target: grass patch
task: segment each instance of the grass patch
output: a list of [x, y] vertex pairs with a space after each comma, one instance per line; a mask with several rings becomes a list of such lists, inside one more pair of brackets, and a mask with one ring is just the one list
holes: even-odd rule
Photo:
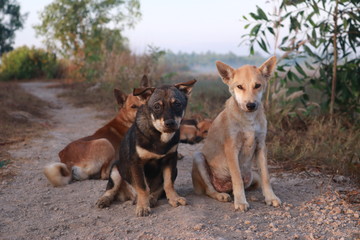
[[323, 116], [318, 117], [309, 117], [304, 120], [300, 120], [295, 118], [284, 120], [278, 125], [269, 128], [267, 141], [268, 143], [268, 156], [270, 160], [281, 165], [287, 170], [313, 170], [315, 169], [328, 174], [337, 174], [350, 176], [360, 184], [360, 124], [350, 124], [346, 118], [338, 116], [332, 120]]

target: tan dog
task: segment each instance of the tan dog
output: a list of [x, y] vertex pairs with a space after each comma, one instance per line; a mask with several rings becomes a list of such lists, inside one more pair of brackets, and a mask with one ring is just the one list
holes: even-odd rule
[[[111, 166], [114, 161], [121, 142], [127, 131], [134, 121], [138, 107], [140, 107], [144, 102], [137, 97], [131, 94], [127, 95], [123, 93], [118, 89], [114, 89], [114, 93], [120, 108], [117, 116], [104, 126], [99, 129], [92, 135], [74, 141], [69, 144], [61, 151], [59, 153], [61, 163], [52, 163], [44, 168], [44, 173], [53, 186], [62, 186], [68, 184], [72, 180], [84, 180], [92, 178], [97, 179], [108, 179]], [[148, 80], [146, 76], [144, 76], [141, 82], [141, 86], [148, 87]]]
[[253, 158], [257, 160], [257, 164], [261, 174], [261, 179], [260, 183], [265, 200], [268, 205], [279, 206], [281, 203], [280, 199], [275, 195], [271, 187], [267, 164], [265, 139], [267, 131], [267, 122], [261, 101], [263, 93], [266, 88], [267, 82], [275, 67], [276, 63], [276, 57], [272, 57], [258, 68], [254, 66], [246, 65], [240, 68], [235, 69], [221, 62], [216, 62], [217, 69], [224, 83], [229, 86], [229, 90], [232, 96], [226, 102], [225, 108], [216, 118], [213, 122], [203, 147], [202, 152], [195, 153], [192, 172], [192, 178], [195, 192], [199, 194], [205, 194], [220, 201], [230, 201], [231, 199], [228, 193], [233, 191], [234, 197], [234, 205], [236, 210], [246, 211], [249, 206], [245, 196], [245, 189], [259, 181], [259, 176], [251, 170]]
[[197, 130], [198, 128], [196, 135], [199, 138], [204, 139], [206, 138], [208, 134], [208, 130], [210, 129], [212, 122], [212, 120], [210, 119], [205, 119], [201, 121], [197, 124]]

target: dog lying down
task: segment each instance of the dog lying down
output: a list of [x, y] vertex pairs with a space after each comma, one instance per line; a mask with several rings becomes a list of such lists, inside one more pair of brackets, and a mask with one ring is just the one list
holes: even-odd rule
[[142, 106], [138, 110], [134, 124], [130, 128], [121, 144], [118, 158], [110, 170], [110, 177], [104, 194], [97, 202], [97, 206], [101, 208], [108, 207], [117, 198], [121, 201], [130, 200], [136, 200], [136, 216], [146, 216], [150, 214], [150, 207], [154, 206], [159, 198], [164, 192], [168, 200], [169, 204], [175, 207], [179, 205], [186, 205], [186, 199], [178, 195], [174, 188], [174, 182], [177, 176], [177, 151], [180, 133], [179, 129], [181, 120], [185, 114], [188, 98], [194, 85], [196, 80], [191, 81], [177, 84], [170, 86], [164, 86], [157, 88], [138, 88], [133, 90], [133, 95], [138, 97], [146, 103]]
[[[121, 141], [127, 131], [134, 121], [137, 110], [144, 102], [131, 94], [128, 95], [114, 88], [114, 94], [119, 106], [119, 110], [115, 118], [99, 129], [92, 135], [78, 139], [68, 144], [64, 149], [59, 152], [59, 157], [61, 162], [49, 164], [44, 169], [44, 174], [53, 186], [57, 187], [65, 185], [69, 183], [73, 180], [79, 181], [89, 179], [108, 179], [110, 168], [115, 160], [115, 156], [118, 151]], [[148, 77], [144, 75], [139, 86], [145, 87], [149, 86]]]

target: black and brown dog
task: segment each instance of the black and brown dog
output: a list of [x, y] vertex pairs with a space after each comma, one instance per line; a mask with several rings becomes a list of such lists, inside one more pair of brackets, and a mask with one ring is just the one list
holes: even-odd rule
[[137, 216], [147, 216], [150, 212], [150, 206], [154, 206], [161, 195], [165, 192], [170, 205], [175, 207], [181, 205], [186, 205], [186, 199], [178, 195], [174, 188], [174, 184], [177, 174], [177, 150], [180, 134], [180, 123], [185, 114], [188, 99], [196, 79], [188, 82], [180, 83], [170, 86], [166, 85], [158, 88], [140, 88], [134, 89], [133, 94], [146, 101], [144, 105], [140, 107], [137, 113], [135, 122], [129, 130], [121, 144], [119, 153], [119, 157], [112, 167], [105, 194], [97, 201], [97, 206], [101, 208], [108, 207], [117, 196], [120, 201], [130, 200], [137, 200], [136, 211]]

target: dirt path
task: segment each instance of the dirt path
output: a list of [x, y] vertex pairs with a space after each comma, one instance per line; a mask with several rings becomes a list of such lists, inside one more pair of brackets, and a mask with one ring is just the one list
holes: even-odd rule
[[52, 103], [49, 111], [52, 117], [50, 121], [51, 127], [41, 137], [14, 146], [10, 153], [17, 162], [18, 174], [12, 182], [0, 184], [0, 239], [202, 239], [360, 239], [359, 209], [343, 200], [350, 186], [335, 184], [327, 177], [315, 174], [297, 174], [281, 173], [273, 174], [273, 189], [285, 204], [280, 208], [275, 208], [264, 205], [260, 189], [247, 192], [247, 198], [252, 209], [245, 213], [235, 212], [232, 203], [221, 203], [204, 196], [198, 196], [193, 193], [190, 174], [192, 153], [200, 148], [202, 144], [194, 145], [181, 145], [179, 151], [186, 157], [178, 163], [179, 171], [176, 187], [179, 193], [187, 198], [189, 205], [173, 208], [162, 199], [149, 217], [141, 218], [135, 216], [135, 207], [129, 202], [113, 204], [109, 209], [98, 209], [94, 204], [105, 189], [106, 181], [94, 180], [73, 183], [61, 188], [52, 188], [42, 173], [43, 166], [51, 162], [58, 161], [57, 153], [72, 140], [92, 133], [105, 122], [95, 118], [98, 113], [88, 108], [75, 108], [63, 99], [58, 99], [57, 94], [62, 90], [55, 88], [45, 88], [47, 83], [23, 83], [22, 87], [37, 96]]

